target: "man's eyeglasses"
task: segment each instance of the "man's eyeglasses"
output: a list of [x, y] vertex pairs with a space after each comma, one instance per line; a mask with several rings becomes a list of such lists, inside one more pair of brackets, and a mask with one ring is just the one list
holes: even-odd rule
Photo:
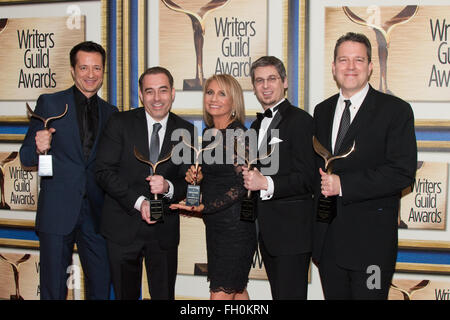
[[259, 86], [264, 84], [266, 80], [268, 83], [269, 84], [273, 84], [281, 77], [271, 76], [266, 79], [262, 78], [256, 78], [254, 82], [255, 82], [255, 85]]

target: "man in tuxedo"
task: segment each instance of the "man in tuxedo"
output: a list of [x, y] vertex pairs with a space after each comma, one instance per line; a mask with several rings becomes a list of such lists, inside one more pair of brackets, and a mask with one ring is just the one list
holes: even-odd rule
[[396, 262], [397, 248], [397, 231], [399, 203], [402, 189], [414, 183], [417, 161], [417, 149], [414, 128], [414, 117], [410, 105], [397, 97], [374, 90], [368, 83], [373, 68], [371, 60], [371, 45], [367, 37], [361, 34], [348, 33], [337, 40], [332, 68], [333, 75], [341, 91], [317, 105], [314, 112], [315, 136], [324, 147], [335, 155], [346, 153], [355, 143], [355, 150], [346, 157], [332, 162], [333, 174], [328, 174], [323, 171], [324, 161], [317, 157], [319, 167], [317, 175], [320, 173], [315, 194], [317, 200], [321, 194], [336, 201], [336, 209], [330, 211], [329, 219], [319, 219], [315, 222], [313, 259], [318, 265], [324, 293], [326, 299], [386, 299]]
[[[193, 139], [194, 135], [193, 125], [170, 112], [175, 96], [175, 89], [173, 85], [173, 78], [169, 71], [161, 67], [154, 67], [144, 71], [139, 80], [139, 97], [145, 108], [138, 108], [113, 115], [107, 125], [100, 141], [97, 159], [97, 180], [106, 193], [101, 225], [101, 230], [107, 241], [114, 289], [117, 299], [135, 300], [140, 298], [143, 258], [145, 262], [151, 299], [173, 299], [177, 268], [177, 251], [179, 240], [179, 218], [178, 211], [172, 211], [168, 206], [185, 198], [187, 184], [184, 179], [189, 164], [176, 165], [171, 159], [159, 164], [151, 176], [151, 166], [140, 161], [135, 157], [134, 148], [146, 159], [150, 159], [153, 164], [170, 154], [174, 145], [181, 140], [172, 141], [171, 136], [176, 129], [184, 129]], [[163, 222], [157, 222], [150, 217], [149, 199], [153, 199], [157, 194], [164, 202], [164, 215]]]
[[[307, 278], [311, 253], [313, 202], [314, 153], [312, 147], [313, 120], [311, 116], [303, 110], [293, 106], [284, 96], [288, 86], [285, 67], [277, 57], [265, 56], [252, 63], [251, 76], [255, 95], [265, 111], [252, 124], [250, 128], [257, 131], [258, 139], [258, 152], [260, 158], [272, 150], [270, 168], [278, 168], [277, 172], [264, 173], [266, 167], [261, 163], [253, 170], [243, 169], [244, 184], [247, 189], [254, 191], [256, 198], [257, 222], [259, 230], [259, 246], [271, 288], [273, 299], [307, 299]], [[274, 166], [273, 161], [279, 161]]]
[[42, 121], [32, 117], [29, 128], [20, 151], [20, 157], [23, 165], [27, 167], [35, 167], [38, 163], [39, 156], [47, 152], [52, 156], [53, 176], [41, 177], [36, 220], [36, 229], [40, 243], [40, 291], [41, 299], [65, 299], [67, 294], [66, 282], [72, 258], [74, 243], [76, 243], [86, 281], [88, 299], [109, 299], [110, 275], [105, 241], [98, 231], [101, 211], [104, 195], [95, 180], [94, 167], [99, 136], [107, 120], [117, 109], [99, 97], [97, 93], [103, 81], [105, 62], [105, 50], [98, 44], [88, 41], [76, 45], [70, 52], [71, 71], [75, 85], [69, 89], [51, 94], [44, 94], [39, 97], [34, 112], [45, 119], [63, 114], [67, 104], [68, 112], [61, 118], [50, 122], [51, 129], [44, 129]]

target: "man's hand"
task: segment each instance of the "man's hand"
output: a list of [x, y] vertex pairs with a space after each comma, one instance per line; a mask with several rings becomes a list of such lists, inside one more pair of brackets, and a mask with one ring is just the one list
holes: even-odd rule
[[51, 128], [47, 130], [48, 129], [41, 130], [36, 132], [35, 140], [36, 144], [36, 152], [39, 154], [43, 154], [48, 151], [51, 147], [52, 135], [56, 130], [53, 128]]
[[152, 175], [154, 176], [149, 176], [145, 179], [149, 181], [150, 191], [153, 194], [160, 194], [167, 193], [169, 189], [169, 185], [167, 181], [165, 180], [163, 176], [158, 175]]
[[324, 172], [320, 167], [319, 170], [321, 177], [321, 192], [325, 197], [339, 195], [341, 189], [340, 180], [339, 176], [338, 176], [334, 174], [328, 174]]
[[261, 174], [257, 168], [252, 169], [254, 170], [249, 170], [248, 168], [244, 166], [243, 169], [244, 187], [248, 190], [254, 191], [263, 190], [267, 190], [268, 186], [268, 183], [266, 178]]
[[141, 216], [142, 220], [143, 220], [149, 224], [154, 224], [158, 221], [152, 221], [150, 217], [150, 205], [148, 201], [147, 200], [143, 200], [145, 201], [142, 201], [141, 208], [140, 207]]

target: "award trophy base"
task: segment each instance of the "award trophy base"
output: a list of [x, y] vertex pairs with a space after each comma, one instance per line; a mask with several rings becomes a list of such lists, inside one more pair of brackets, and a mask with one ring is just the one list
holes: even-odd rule
[[256, 219], [255, 201], [251, 198], [245, 198], [242, 200], [241, 209], [240, 220], [247, 221], [255, 221]]
[[[201, 91], [203, 88], [202, 84], [200, 83], [200, 79], [194, 78], [196, 79], [185, 79], [183, 82], [183, 90], [186, 91]], [[203, 82], [205, 82], [205, 79], [203, 79]]]
[[24, 298], [19, 295], [10, 295], [10, 300], [24, 300]]
[[149, 200], [150, 204], [150, 216], [151, 220], [159, 222], [163, 222], [163, 204], [162, 200]]
[[199, 206], [200, 204], [200, 186], [196, 185], [188, 185], [187, 189], [186, 198], [186, 205], [189, 206]]
[[330, 197], [326, 197], [321, 194], [320, 198], [319, 199], [317, 215], [317, 221], [319, 222], [326, 223], [330, 224], [335, 217], [336, 215], [336, 205], [337, 197], [335, 196]]

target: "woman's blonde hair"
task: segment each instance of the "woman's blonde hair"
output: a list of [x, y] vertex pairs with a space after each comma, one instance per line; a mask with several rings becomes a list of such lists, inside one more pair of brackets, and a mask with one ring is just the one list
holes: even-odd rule
[[[245, 125], [245, 110], [243, 93], [242, 88], [238, 81], [232, 76], [227, 74], [218, 74], [212, 76], [206, 80], [203, 90], [203, 94], [204, 96], [209, 85], [212, 81], [216, 81], [221, 89], [225, 91], [225, 94], [231, 98], [232, 104], [232, 111], [230, 115], [230, 119], [237, 120], [242, 124]], [[213, 120], [211, 115], [206, 112], [206, 108], [203, 99], [203, 119], [205, 123], [208, 127], [212, 127], [214, 125]]]

